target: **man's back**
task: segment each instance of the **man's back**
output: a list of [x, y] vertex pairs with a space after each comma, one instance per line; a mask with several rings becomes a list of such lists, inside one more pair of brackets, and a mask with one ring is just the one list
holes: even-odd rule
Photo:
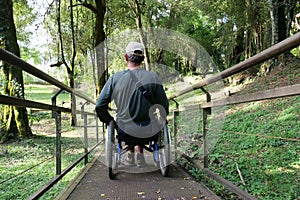
[[168, 114], [168, 101], [160, 81], [156, 73], [148, 71], [141, 69], [131, 70], [131, 71], [145, 89], [151, 93], [150, 97], [148, 98], [143, 95], [139, 89], [139, 83], [133, 79], [128, 69], [124, 72], [118, 73], [114, 75], [113, 92], [112, 97], [117, 107], [117, 118], [119, 122], [126, 123], [133, 121], [139, 123], [141, 122], [150, 121], [149, 114], [149, 110], [152, 105], [156, 104], [160, 104], [165, 110]]

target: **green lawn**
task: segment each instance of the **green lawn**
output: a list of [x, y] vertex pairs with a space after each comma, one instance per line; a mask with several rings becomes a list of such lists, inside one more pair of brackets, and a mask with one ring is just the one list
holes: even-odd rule
[[[0, 144], [0, 200], [25, 199], [47, 183], [56, 176], [55, 155], [55, 146], [56, 142], [55, 135], [55, 120], [51, 118], [51, 111], [36, 111], [34, 112], [29, 112], [29, 119], [31, 128], [34, 134], [34, 138], [17, 141], [13, 141], [9, 143]], [[78, 130], [69, 126], [69, 119], [68, 114], [62, 114], [62, 170], [67, 167], [84, 153], [84, 145], [81, 136], [77, 133]], [[26, 99], [48, 104], [51, 104], [51, 98], [58, 90], [55, 86], [45, 85], [25, 85], [25, 91]], [[48, 192], [39, 199], [47, 199], [51, 200], [55, 198], [78, 173], [83, 168], [83, 161], [72, 170]], [[68, 93], [61, 93], [58, 97], [57, 106], [69, 106], [66, 102], [70, 102]]]
[[[25, 98], [28, 100], [32, 100], [43, 103], [49, 104], [53, 103], [51, 101], [51, 99], [59, 90], [60, 89], [56, 87], [51, 85], [33, 85], [29, 84], [31, 85], [25, 85]], [[67, 103], [70, 102], [70, 96], [68, 92], [63, 92], [59, 94], [57, 98], [57, 105], [63, 105], [63, 103]]]

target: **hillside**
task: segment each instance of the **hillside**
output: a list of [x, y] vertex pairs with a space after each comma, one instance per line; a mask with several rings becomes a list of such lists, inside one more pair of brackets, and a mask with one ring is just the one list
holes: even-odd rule
[[[227, 107], [226, 116], [222, 130], [218, 130], [214, 127], [209, 128], [209, 135], [219, 135], [217, 144], [208, 151], [212, 152], [209, 156], [209, 168], [213, 171], [247, 191], [259, 199], [281, 200], [284, 199], [298, 199], [300, 195], [300, 134], [300, 112], [300, 96], [290, 97], [236, 105]], [[235, 95], [249, 94], [255, 92], [300, 83], [300, 60], [288, 57], [284, 61], [273, 67], [268, 75], [254, 78], [243, 85], [232, 87], [241, 89]], [[205, 175], [201, 170], [197, 170], [185, 163], [192, 174], [223, 199], [239, 199], [236, 195], [228, 191], [222, 186]], [[198, 155], [197, 159], [201, 158], [201, 150], [199, 150]]]
[[290, 56], [286, 56], [284, 60], [272, 68], [268, 74], [264, 76], [260, 76], [256, 77], [249, 82], [242, 85], [239, 95], [252, 93], [254, 92], [281, 87], [300, 83], [300, 59], [295, 57]]

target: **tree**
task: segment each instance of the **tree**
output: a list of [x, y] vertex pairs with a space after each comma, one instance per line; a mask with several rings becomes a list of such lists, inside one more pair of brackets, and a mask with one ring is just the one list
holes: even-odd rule
[[285, 39], [290, 36], [291, 25], [295, 15], [294, 13], [297, 1], [295, 0], [269, 0], [270, 6], [270, 12], [272, 27], [272, 44], [275, 44]]
[[94, 35], [94, 45], [96, 53], [97, 80], [96, 91], [96, 95], [97, 97], [100, 93], [106, 81], [106, 71], [105, 54], [104, 47], [105, 49], [104, 42], [106, 37], [104, 29], [104, 24], [106, 9], [106, 0], [94, 0], [94, 4], [89, 2], [86, 0], [82, 1], [79, 2], [82, 2], [76, 5], [81, 5], [86, 8], [90, 10], [94, 14], [96, 19], [94, 25], [93, 23]]
[[[3, 142], [12, 139], [24, 138], [32, 136], [32, 132], [29, 126], [27, 112], [26, 108], [22, 108], [13, 106], [6, 106], [2, 106], [1, 112], [1, 116], [0, 121], [4, 125], [0, 133], [0, 141]], [[0, 47], [5, 49], [20, 57], [20, 52], [19, 47], [17, 41], [16, 33], [16, 29], [14, 24], [13, 13], [13, 5], [12, 0], [0, 0], [0, 4], [2, 5], [0, 9], [0, 22], [1, 20], [0, 28]], [[22, 71], [20, 69], [5, 62], [2, 62], [2, 73], [3, 89], [2, 94], [5, 95], [12, 96], [24, 99], [24, 88]]]
[[[73, 8], [73, 4], [72, 0], [70, 0], [69, 4], [70, 6], [70, 11], [69, 15], [70, 23], [71, 36], [69, 40], [70, 40], [72, 45], [70, 45], [71, 47], [69, 55], [69, 61], [68, 63], [65, 57], [64, 44], [63, 38], [60, 14], [61, 14], [61, 0], [59, 0], [58, 3], [57, 19], [58, 27], [59, 39], [60, 49], [62, 62], [66, 68], [69, 82], [69, 86], [74, 89], [74, 82], [75, 76], [74, 78], [75, 68], [75, 58], [77, 53], [76, 46], [76, 40], [74, 30]], [[76, 124], [76, 116], [74, 113], [75, 109], [76, 109], [75, 105], [76, 105], [75, 101], [75, 97], [72, 93], [70, 98], [71, 102], [71, 107], [73, 110], [70, 117], [70, 124], [73, 126], [77, 125]]]
[[[58, 27], [63, 28], [63, 31], [59, 30], [60, 34], [60, 52], [63, 53], [63, 48], [66, 55], [60, 55], [57, 63], [52, 66], [60, 66], [63, 62], [66, 66], [67, 63], [59, 59], [63, 59], [63, 57], [70, 58], [71, 63], [75, 65], [75, 55], [77, 59], [78, 58], [75, 53], [78, 48], [81, 54], [87, 54], [87, 51], [96, 51], [96, 61], [97, 65], [96, 96], [99, 94], [106, 81], [105, 55], [103, 42], [105, 41], [104, 22], [104, 18], [106, 11], [106, 0], [94, 0], [94, 2], [87, 0], [82, 1], [82, 0], [76, 1], [79, 2], [73, 5], [72, 1], [67, 5], [66, 1], [59, 0], [59, 5], [58, 6], [59, 12], [57, 12], [59, 20], [58, 21]], [[73, 19], [73, 8], [77, 7], [77, 15], [76, 19]], [[72, 68], [68, 68], [67, 72], [69, 77], [69, 81], [71, 84], [70, 76], [70, 72], [76, 70], [68, 70]], [[80, 6], [88, 9], [91, 13], [86, 12], [81, 9], [79, 11]], [[52, 17], [49, 23], [50, 29], [53, 29], [53, 23], [51, 23]], [[76, 20], [76, 30], [74, 30], [74, 22], [71, 20]], [[56, 33], [51, 31], [51, 36], [55, 37]], [[70, 49], [68, 44], [72, 44], [72, 49]], [[80, 63], [80, 60], [76, 59], [76, 63]], [[76, 40], [75, 34], [80, 39]], [[93, 34], [89, 35], [92, 29]], [[88, 16], [93, 16], [92, 19], [88, 21], [91, 18]], [[49, 12], [50, 16], [53, 14]], [[69, 86], [73, 88], [72, 84]], [[69, 13], [69, 17], [65, 17], [68, 15]], [[70, 52], [74, 52], [71, 55]], [[91, 40], [85, 39], [87, 38]]]

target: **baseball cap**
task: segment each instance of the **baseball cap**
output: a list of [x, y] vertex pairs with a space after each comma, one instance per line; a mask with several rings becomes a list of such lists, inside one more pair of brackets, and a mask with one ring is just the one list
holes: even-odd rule
[[126, 48], [126, 54], [130, 55], [143, 56], [144, 50], [144, 48], [142, 44], [138, 42], [129, 42]]

